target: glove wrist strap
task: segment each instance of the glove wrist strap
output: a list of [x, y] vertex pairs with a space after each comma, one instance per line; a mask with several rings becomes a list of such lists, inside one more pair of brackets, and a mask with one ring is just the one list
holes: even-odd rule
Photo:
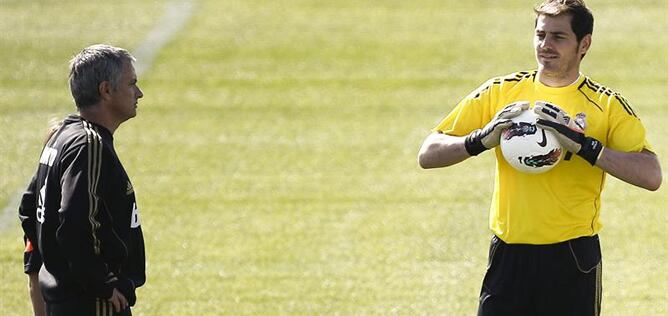
[[479, 154], [483, 152], [488, 149], [482, 144], [482, 141], [480, 135], [482, 130], [478, 129], [470, 133], [465, 139], [465, 148], [469, 155], [473, 156], [477, 156]]
[[583, 158], [593, 166], [595, 165], [602, 151], [604, 146], [597, 140], [593, 138], [589, 137], [585, 137], [584, 142], [580, 150], [576, 153]]

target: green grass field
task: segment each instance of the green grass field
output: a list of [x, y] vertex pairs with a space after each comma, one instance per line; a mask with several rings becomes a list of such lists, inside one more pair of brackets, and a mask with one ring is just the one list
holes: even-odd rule
[[[222, 1], [195, 1], [192, 19], [160, 53], [154, 65], [138, 80], [144, 94], [137, 117], [121, 126], [115, 135], [115, 144], [136, 189], [148, 254], [148, 282], [139, 292], [135, 315], [474, 315], [485, 266], [489, 236], [487, 214], [493, 182], [494, 159], [490, 153], [448, 169], [424, 171], [416, 163], [417, 150], [430, 129], [465, 95], [490, 77], [535, 67], [532, 50], [533, 2], [503, 0], [503, 6], [494, 1]], [[83, 5], [76, 1], [0, 1], [0, 207], [4, 209], [28, 181], [35, 167], [47, 121], [75, 111], [67, 86], [67, 60], [82, 47], [99, 41], [134, 49], [160, 18], [165, 3], [147, 0]], [[667, 169], [668, 142], [665, 133], [668, 74], [668, 2], [662, 1], [588, 0], [596, 18], [593, 47], [583, 63], [583, 73], [620, 92], [629, 99], [649, 130], [649, 138]], [[666, 189], [648, 192], [609, 178], [603, 202], [604, 315], [663, 315], [668, 313], [668, 269]], [[0, 227], [0, 315], [30, 315], [25, 277], [22, 273], [22, 234], [13, 208]]]

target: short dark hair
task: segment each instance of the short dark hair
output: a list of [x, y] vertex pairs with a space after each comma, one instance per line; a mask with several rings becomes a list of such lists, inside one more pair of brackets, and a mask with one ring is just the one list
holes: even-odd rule
[[578, 43], [588, 34], [593, 34], [593, 29], [594, 19], [591, 11], [586, 6], [583, 0], [547, 0], [533, 9], [537, 15], [536, 20], [537, 21], [538, 16], [543, 15], [552, 17], [564, 14], [568, 14], [572, 17], [571, 22], [571, 27], [576, 36]]
[[112, 89], [116, 89], [119, 84], [125, 63], [132, 63], [135, 59], [129, 52], [124, 49], [102, 44], [97, 44], [85, 48], [70, 60], [70, 66], [69, 83], [71, 92], [77, 107], [80, 110], [93, 105], [100, 101], [99, 86], [104, 80], [110, 82]]

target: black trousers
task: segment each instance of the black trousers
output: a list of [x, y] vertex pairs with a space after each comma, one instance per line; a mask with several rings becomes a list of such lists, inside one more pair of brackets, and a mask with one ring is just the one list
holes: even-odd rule
[[598, 236], [583, 237], [555, 244], [543, 245], [509, 244], [494, 236], [490, 244], [488, 267], [481, 290], [478, 316], [600, 316], [601, 298], [602, 294], [601, 277], [602, 266], [600, 245]]
[[56, 303], [46, 303], [46, 315], [49, 316], [131, 316], [131, 311], [129, 307], [119, 313], [115, 312], [112, 305], [105, 299], [76, 298], [67, 301]]

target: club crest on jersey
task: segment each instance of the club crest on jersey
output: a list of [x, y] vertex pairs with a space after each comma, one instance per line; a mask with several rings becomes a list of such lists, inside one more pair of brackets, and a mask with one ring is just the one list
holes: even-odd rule
[[586, 114], [583, 112], [579, 112], [581, 113], [577, 113], [574, 120], [575, 123], [580, 129], [584, 131], [586, 126]]
[[535, 124], [528, 123], [524, 122], [517, 122], [519, 123], [514, 123], [508, 128], [502, 132], [502, 136], [504, 140], [509, 140], [514, 137], [518, 136], [531, 135], [535, 134], [537, 132], [537, 128]]

